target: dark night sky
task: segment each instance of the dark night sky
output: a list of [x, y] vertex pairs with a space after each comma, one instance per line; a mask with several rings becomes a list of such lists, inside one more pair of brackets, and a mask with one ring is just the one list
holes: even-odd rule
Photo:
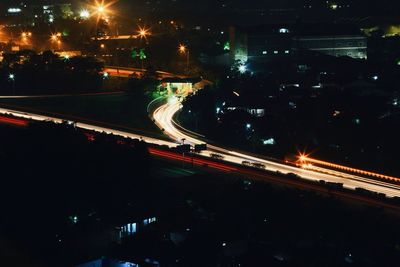
[[[171, 8], [184, 9], [193, 13], [206, 10], [213, 11], [218, 11], [218, 9], [224, 5], [228, 8], [235, 9], [273, 8], [293, 8], [300, 7], [306, 4], [310, 4], [314, 6], [322, 5], [326, 4], [326, 0], [256, 0], [203, 0], [199, 1], [181, 0], [119, 0], [119, 4], [126, 4], [136, 8], [151, 3], [150, 6], [157, 6], [161, 5], [162, 8]], [[353, 12], [369, 15], [373, 15], [377, 14], [382, 15], [395, 15], [399, 16], [400, 2], [399, 0], [375, 0], [371, 1], [361, 0], [336, 0], [337, 3], [349, 3], [353, 8]], [[25, 2], [28, 3], [35, 3], [76, 2], [93, 2], [89, 0], [25, 0], [0, 0], [0, 8], [3, 8], [10, 4]], [[158, 2], [162, 4], [155, 4]]]

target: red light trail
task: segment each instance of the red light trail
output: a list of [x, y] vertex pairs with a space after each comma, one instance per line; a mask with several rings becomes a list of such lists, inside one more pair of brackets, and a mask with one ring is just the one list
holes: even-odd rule
[[10, 124], [13, 125], [17, 126], [26, 127], [29, 125], [29, 122], [25, 120], [13, 118], [2, 116], [0, 116], [0, 123]]
[[190, 163], [201, 166], [206, 166], [223, 171], [228, 172], [237, 171], [237, 169], [224, 164], [218, 163], [211, 161], [198, 158], [194, 158], [193, 156], [186, 156], [186, 157], [180, 154], [165, 151], [157, 149], [151, 148], [149, 148], [149, 153], [153, 155], [160, 156], [162, 157], [185, 162]]

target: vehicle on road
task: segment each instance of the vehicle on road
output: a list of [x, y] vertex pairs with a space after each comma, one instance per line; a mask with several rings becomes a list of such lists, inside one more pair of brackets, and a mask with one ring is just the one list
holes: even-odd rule
[[252, 163], [248, 161], [242, 161], [242, 165], [249, 167], [253, 166], [252, 165]]
[[256, 168], [261, 169], [266, 169], [266, 166], [263, 164], [257, 162], [253, 162], [251, 165]]
[[224, 156], [216, 153], [211, 153], [210, 156], [211, 158], [219, 160], [223, 160], [224, 158]]

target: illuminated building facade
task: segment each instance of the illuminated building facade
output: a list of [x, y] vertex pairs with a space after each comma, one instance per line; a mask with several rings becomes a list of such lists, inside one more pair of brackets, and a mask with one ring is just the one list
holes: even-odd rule
[[46, 4], [32, 3], [29, 1], [24, 2], [19, 2], [18, 4], [6, 6], [4, 15], [8, 18], [6, 21], [9, 26], [34, 26], [36, 23], [43, 22], [51, 24], [57, 19], [65, 19], [72, 18], [73, 14], [73, 8], [71, 3], [58, 3]]
[[363, 35], [357, 30], [348, 25], [316, 24], [289, 24], [285, 25], [270, 25], [242, 28], [231, 27], [230, 32], [231, 54], [231, 62], [241, 61], [244, 62], [264, 62], [288, 59], [297, 54], [305, 51], [338, 57], [343, 56], [348, 56], [354, 58], [363, 59], [367, 59], [367, 37]]
[[353, 58], [366, 59], [367, 57], [367, 38], [363, 36], [353, 35], [345, 35], [341, 36], [326, 36], [296, 37], [294, 40], [296, 44], [296, 48], [294, 49], [315, 51], [324, 54], [337, 57], [344, 56], [348, 56]]

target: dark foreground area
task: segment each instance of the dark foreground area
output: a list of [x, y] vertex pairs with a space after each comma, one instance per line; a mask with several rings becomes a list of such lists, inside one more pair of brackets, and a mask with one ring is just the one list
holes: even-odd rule
[[105, 135], [86, 134], [69, 125], [33, 124], [23, 128], [0, 125], [1, 204], [0, 229], [0, 254], [3, 266], [72, 266], [102, 257], [117, 259], [137, 263], [141, 266], [392, 266], [400, 260], [400, 231], [398, 227], [399, 216], [380, 209], [347, 202], [332, 197], [271, 184], [251, 181], [251, 177], [243, 177], [233, 174], [216, 173], [206, 168], [194, 168], [177, 163], [154, 159], [149, 155], [145, 144], [135, 140], [128, 141]]

